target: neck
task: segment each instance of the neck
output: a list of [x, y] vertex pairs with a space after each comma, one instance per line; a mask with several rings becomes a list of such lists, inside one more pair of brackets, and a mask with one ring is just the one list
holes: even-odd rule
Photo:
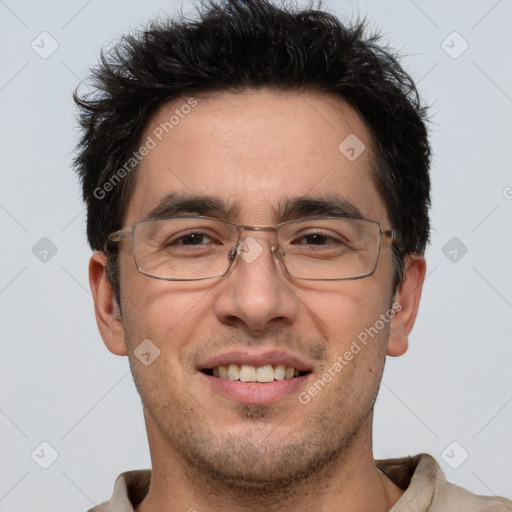
[[157, 428], [147, 428], [153, 466], [150, 489], [146, 497], [136, 508], [136, 512], [148, 512], [156, 510], [207, 511], [238, 512], [243, 502], [245, 512], [294, 512], [301, 509], [319, 512], [388, 512], [405, 492], [375, 467], [372, 451], [372, 415], [370, 415], [356, 438], [338, 457], [328, 462], [316, 473], [302, 480], [288, 483], [272, 489], [268, 486], [249, 488], [246, 483], [237, 486], [234, 482], [219, 481], [185, 461], [157, 433]]

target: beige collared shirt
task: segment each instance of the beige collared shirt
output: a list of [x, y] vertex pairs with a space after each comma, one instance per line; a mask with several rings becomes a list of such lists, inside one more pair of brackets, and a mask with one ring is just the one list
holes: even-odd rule
[[[441, 468], [434, 458], [427, 454], [420, 454], [413, 457], [408, 457], [393, 459], [377, 460], [376, 465], [383, 472], [397, 485], [406, 490], [390, 512], [512, 512], [512, 501], [501, 497], [479, 496], [447, 481]], [[88, 512], [133, 512], [133, 508], [143, 500], [149, 489], [151, 470], [138, 470], [122, 473], [116, 480], [113, 494], [110, 500], [89, 510]]]

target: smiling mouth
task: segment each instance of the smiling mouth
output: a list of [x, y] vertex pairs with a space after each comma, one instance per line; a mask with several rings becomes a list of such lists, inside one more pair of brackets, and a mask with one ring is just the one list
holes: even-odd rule
[[222, 365], [214, 368], [200, 370], [205, 374], [210, 376], [233, 381], [248, 382], [266, 383], [283, 380], [297, 378], [311, 373], [311, 371], [300, 371], [293, 367], [280, 364], [274, 365], [253, 366], [244, 364], [240, 365], [236, 364], [230, 364], [228, 365]]

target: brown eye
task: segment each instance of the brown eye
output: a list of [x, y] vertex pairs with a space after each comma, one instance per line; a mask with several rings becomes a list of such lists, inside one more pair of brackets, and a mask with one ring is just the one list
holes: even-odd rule
[[199, 245], [211, 242], [211, 240], [208, 236], [203, 233], [190, 233], [177, 239], [172, 241], [172, 244], [185, 245]]
[[308, 244], [315, 245], [322, 245], [328, 243], [329, 240], [327, 236], [323, 235], [316, 234], [312, 234], [310, 235], [306, 235], [302, 237], [298, 243]]

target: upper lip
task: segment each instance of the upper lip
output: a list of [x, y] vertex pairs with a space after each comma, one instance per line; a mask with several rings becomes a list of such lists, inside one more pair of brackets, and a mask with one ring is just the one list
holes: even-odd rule
[[268, 351], [255, 353], [245, 350], [234, 350], [215, 355], [198, 364], [198, 369], [203, 370], [216, 368], [219, 366], [226, 366], [230, 364], [247, 365], [258, 367], [266, 365], [277, 365], [281, 364], [285, 366], [293, 367], [300, 371], [312, 371], [312, 365], [294, 355], [281, 351]]

